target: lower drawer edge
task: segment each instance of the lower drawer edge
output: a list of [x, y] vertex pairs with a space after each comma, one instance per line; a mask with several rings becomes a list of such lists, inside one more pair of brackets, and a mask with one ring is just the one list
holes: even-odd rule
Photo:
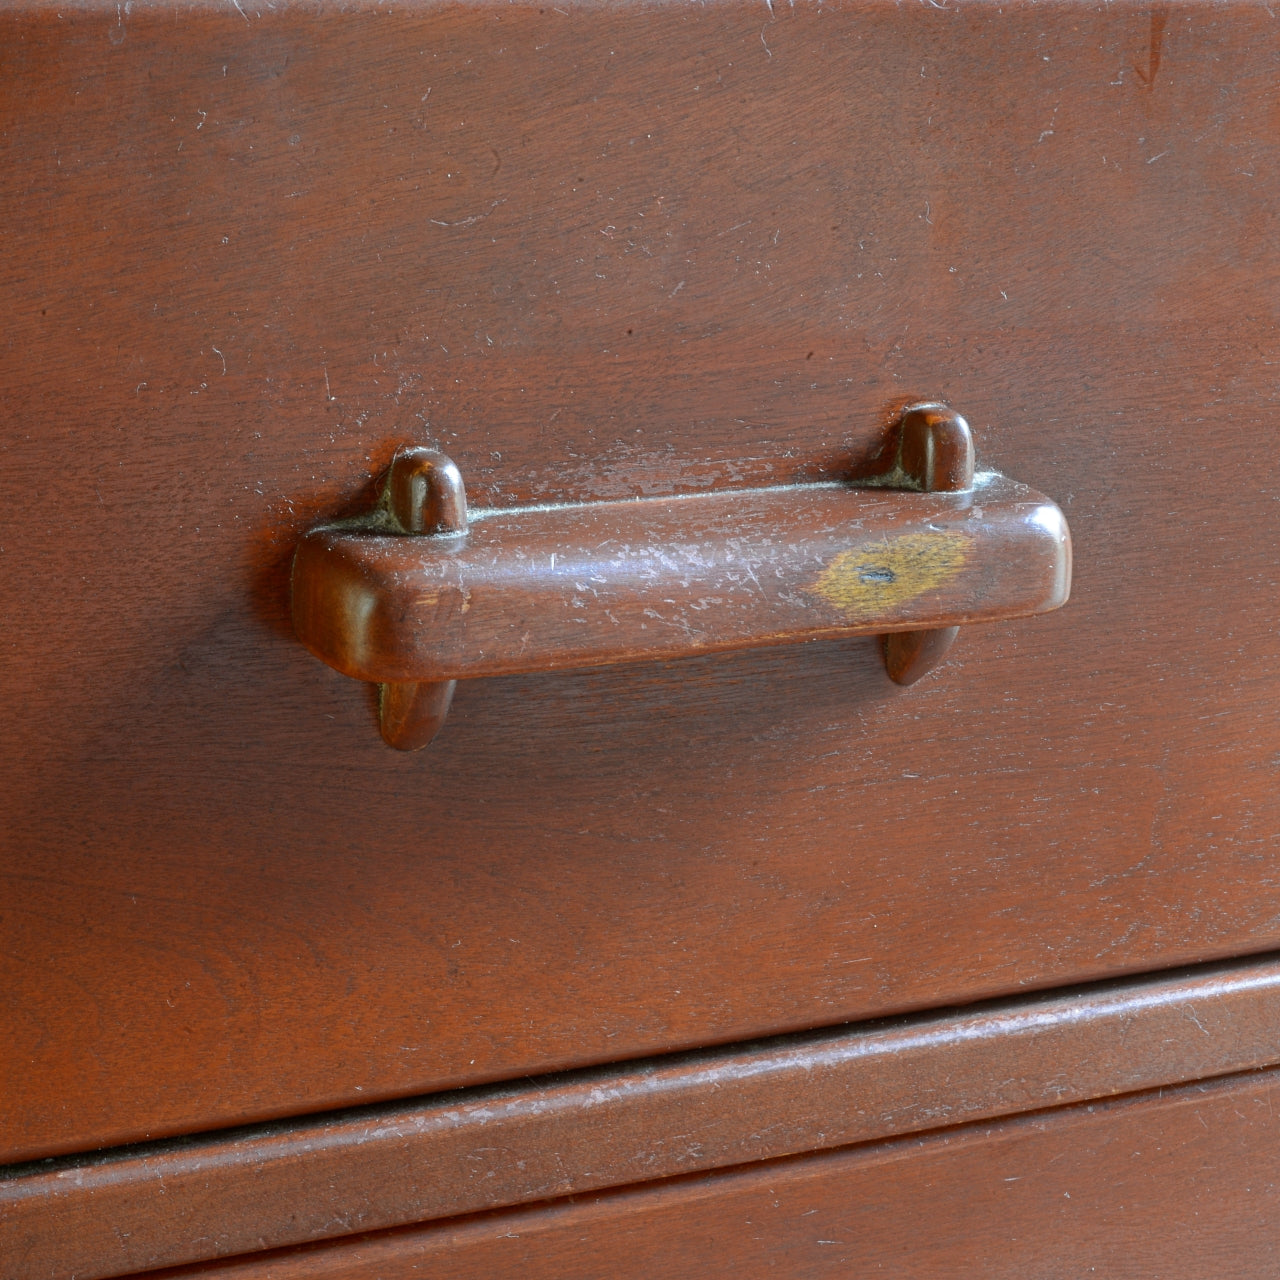
[[4, 1280], [92, 1280], [444, 1219], [538, 1201], [834, 1149], [1263, 1068], [1280, 1063], [1280, 959], [1273, 955], [908, 1017], [864, 1023], [309, 1118], [0, 1169], [0, 1249]]
[[1272, 1070], [1041, 1113], [615, 1192], [541, 1208], [514, 1210], [164, 1273], [213, 1280], [546, 1280], [683, 1280], [888, 1275], [904, 1280], [1073, 1280], [1093, 1274], [1113, 1280], [1255, 1280], [1280, 1273], [1280, 1120], [1270, 1099], [1280, 1073]]

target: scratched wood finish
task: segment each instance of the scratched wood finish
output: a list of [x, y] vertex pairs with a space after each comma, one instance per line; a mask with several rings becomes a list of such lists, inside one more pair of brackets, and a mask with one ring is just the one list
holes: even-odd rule
[[411, 538], [383, 530], [324, 527], [306, 534], [296, 553], [291, 576], [292, 617], [298, 638], [318, 657], [345, 674], [366, 681], [439, 681], [678, 657], [753, 646], [1010, 619], [1049, 611], [1065, 603], [1071, 580], [1070, 536], [1061, 512], [1049, 499], [1001, 476], [989, 475], [964, 494], [901, 493], [886, 489], [810, 486], [557, 507], [472, 512], [466, 533]]
[[1261, 1280], [1280, 1269], [1280, 1114], [1272, 1103], [1278, 1072], [1271, 1071], [934, 1134], [571, 1201], [536, 1209], [508, 1212], [162, 1273], [222, 1280], [483, 1280], [516, 1275], [534, 1280], [686, 1280], [695, 1276], [794, 1277], [889, 1275], [916, 1280], [1073, 1280], [1092, 1274], [1120, 1280]]
[[7, 1280], [87, 1280], [728, 1166], [1280, 1063], [1280, 960], [1272, 959], [979, 1007], [608, 1068], [329, 1117], [32, 1165], [0, 1179], [0, 1251]]
[[[1261, 6], [1183, 4], [1161, 17], [1122, 5], [653, 5], [267, 8], [9, 7], [0, 18], [0, 487], [1, 656], [0, 1154], [12, 1160], [340, 1107], [1280, 946], [1280, 747], [1274, 444], [1280, 182], [1280, 28]], [[1055, 497], [1073, 528], [1077, 571], [1070, 605], [1035, 621], [965, 629], [938, 673], [900, 691], [869, 639], [463, 686], [431, 752], [399, 757], [377, 739], [375, 705], [298, 646], [288, 627], [288, 561], [307, 527], [367, 509], [397, 442], [434, 444], [459, 462], [477, 506], [615, 498], [831, 479], [876, 451], [901, 405], [935, 398], [964, 407], [987, 464]]]

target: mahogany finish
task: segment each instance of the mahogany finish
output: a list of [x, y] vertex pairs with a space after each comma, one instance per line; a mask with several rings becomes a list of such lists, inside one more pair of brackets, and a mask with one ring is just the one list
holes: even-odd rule
[[[398, 450], [385, 479], [380, 512], [391, 531], [416, 536], [455, 537], [466, 533], [468, 520], [464, 482], [455, 464], [439, 451], [419, 447]], [[379, 720], [382, 736], [388, 744], [402, 750], [421, 749], [433, 739], [443, 725], [455, 690], [455, 680], [381, 682], [379, 693]], [[296, 628], [297, 595], [291, 588]]]
[[379, 690], [379, 725], [384, 741], [400, 750], [417, 750], [429, 744], [443, 726], [456, 688], [455, 680], [430, 682], [383, 682]]
[[1280, 1073], [1270, 1071], [905, 1139], [525, 1210], [488, 1215], [163, 1273], [220, 1280], [481, 1280], [510, 1276], [542, 1280], [682, 1280], [703, 1276], [816, 1278], [884, 1274], [911, 1280], [1073, 1280], [1094, 1274], [1116, 1280], [1262, 1280], [1280, 1268], [1280, 1118], [1272, 1098]]
[[[904, 414], [899, 434], [896, 471], [899, 479], [924, 492], [967, 491], [973, 486], [975, 465], [974, 450], [970, 427], [963, 417], [943, 405], [912, 406]], [[887, 673], [894, 682], [906, 686], [914, 684], [943, 660], [958, 634], [958, 626], [952, 625], [927, 630], [889, 633], [882, 641]]]
[[[1280, 156], [1280, 27], [1263, 6], [1080, 4], [565, 5], [123, 6], [96, 1], [0, 13], [1, 599], [0, 696], [0, 1160], [31, 1159], [697, 1047], [1280, 947], [1280, 645], [1274, 505]], [[454, 458], [479, 509], [828, 483], [874, 472], [901, 408], [934, 398], [965, 407], [989, 465], [1057, 499], [1071, 524], [1078, 565], [1071, 606], [1040, 620], [970, 627], [937, 676], [898, 689], [870, 637], [460, 685], [436, 753], [389, 753], [372, 732], [378, 708], [299, 646], [289, 623], [289, 561], [308, 528], [368, 510], [396, 447], [408, 439]], [[1146, 1145], [1175, 1263], [1185, 1165]], [[1210, 1150], [1228, 1190], [1273, 1151], [1234, 1127]], [[934, 1219], [929, 1197], [900, 1201], [906, 1249]], [[726, 1248], [749, 1248], [741, 1216], [707, 1220]], [[1237, 1188], [1207, 1202], [1238, 1224], [1252, 1202]], [[1234, 1230], [1219, 1276], [1258, 1257]], [[654, 1249], [700, 1247], [652, 1218]], [[1025, 1217], [1033, 1241], [1053, 1196]]]
[[392, 531], [407, 535], [444, 537], [464, 535], [469, 525], [464, 482], [460, 472], [454, 463], [439, 451], [422, 448], [408, 448], [397, 451], [385, 478], [382, 505], [390, 522]]
[[661, 1059], [279, 1125], [33, 1165], [0, 1179], [0, 1252], [7, 1280], [46, 1280], [70, 1274], [84, 1280], [688, 1173], [1216, 1075], [1280, 1062], [1280, 958], [1143, 980]]
[[311, 651], [344, 674], [368, 681], [448, 680], [677, 657], [753, 646], [1015, 618], [1059, 608], [1068, 596], [1071, 568], [1069, 532], [1060, 511], [1050, 500], [1004, 477], [988, 474], [964, 494], [924, 494], [818, 485], [564, 506], [471, 511], [464, 531], [405, 538], [378, 526], [323, 526], [302, 538], [292, 568], [294, 631]]
[[[390, 468], [379, 507], [367, 517], [309, 531], [295, 554], [290, 583], [295, 634], [315, 655], [350, 677], [381, 683], [380, 717], [384, 740], [405, 750], [424, 746], [440, 730], [457, 679], [663, 658], [834, 636], [906, 631], [903, 643], [885, 645], [887, 669], [897, 684], [912, 684], [941, 660], [962, 622], [998, 621], [1052, 610], [1065, 603], [1071, 582], [1070, 537], [1060, 510], [1045, 497], [988, 472], [975, 487], [971, 430], [962, 417], [940, 405], [907, 409], [899, 429], [896, 467], [859, 493], [833, 483], [687, 497], [467, 512], [461, 473], [445, 455], [428, 449], [399, 450]], [[963, 501], [891, 496], [894, 487], [964, 494]]]
[[896, 470], [891, 476], [895, 483], [925, 492], [962, 492], [973, 488], [976, 462], [971, 430], [966, 420], [951, 408], [938, 404], [909, 406], [904, 412], [898, 432]]
[[940, 663], [945, 657], [959, 633], [959, 626], [888, 634], [882, 640], [886, 669], [891, 679], [903, 686], [912, 685]]

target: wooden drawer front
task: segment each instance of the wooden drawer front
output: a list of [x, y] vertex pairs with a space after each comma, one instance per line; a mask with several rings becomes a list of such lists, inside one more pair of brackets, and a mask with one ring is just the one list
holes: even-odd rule
[[[0, 17], [0, 270], [4, 645], [0, 645], [1, 1159], [27, 1159], [1265, 949], [1280, 944], [1278, 651], [1273, 527], [1280, 31], [1264, 8], [1190, 4], [1161, 16], [1121, 5], [893, 7], [876, 3], [352, 8], [127, 6], [11, 7]], [[440, 446], [459, 462], [477, 504], [620, 496], [837, 477], [879, 447], [891, 413], [916, 397], [945, 397], [973, 421], [980, 457], [1060, 501], [1076, 535], [1075, 599], [1052, 617], [966, 631], [945, 668], [906, 693], [888, 683], [871, 639], [462, 686], [444, 733], [427, 753], [397, 756], [378, 741], [369, 693], [311, 659], [289, 634], [286, 567], [300, 533], [323, 517], [366, 508], [374, 479], [405, 438]]]
[[1122, 982], [679, 1055], [340, 1113], [0, 1170], [0, 1251], [6, 1280], [91, 1280], [468, 1214], [852, 1145], [1235, 1073], [1280, 1063], [1280, 958], [1206, 967], [1135, 982]]
[[204, 1267], [181, 1273], [223, 1280], [430, 1280], [490, 1280], [498, 1276], [575, 1280], [685, 1280], [697, 1276], [798, 1277], [885, 1275], [954, 1280], [1074, 1280], [1083, 1275], [1170, 1280], [1258, 1280], [1280, 1269], [1280, 1119], [1271, 1101], [1278, 1073], [1269, 1071], [910, 1140], [902, 1140], [599, 1197]]

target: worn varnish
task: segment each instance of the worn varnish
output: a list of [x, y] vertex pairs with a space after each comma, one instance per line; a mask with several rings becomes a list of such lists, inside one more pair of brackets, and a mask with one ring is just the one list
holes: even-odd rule
[[326, 526], [307, 534], [296, 552], [291, 581], [294, 628], [306, 647], [343, 673], [367, 681], [447, 680], [689, 656], [704, 652], [1014, 618], [1049, 611], [1065, 603], [1070, 583], [1070, 537], [1059, 508], [1045, 497], [998, 475], [988, 475], [963, 494], [918, 494], [830, 485], [722, 492], [703, 496], [472, 512], [465, 532], [411, 538], [379, 527]]
[[[1252, 952], [1280, 946], [1277, 556], [1273, 531], [1280, 29], [1263, 7], [1186, 5], [1169, 10], [1154, 57], [1150, 12], [1123, 4], [443, 6], [266, 9], [9, 5], [0, 18], [0, 407], [1, 643], [0, 1155], [22, 1160]], [[903, 692], [887, 678], [873, 638], [461, 685], [432, 752], [400, 756], [378, 741], [375, 701], [305, 652], [288, 624], [288, 563], [307, 528], [368, 509], [398, 443], [445, 450], [483, 508], [828, 481], [873, 461], [901, 407], [926, 398], [964, 407], [988, 465], [1057, 499], [1075, 536], [1073, 602], [1039, 620], [968, 627], [938, 672]]]
[[1185, 1280], [1260, 1280], [1280, 1267], [1280, 1120], [1272, 1103], [1278, 1073], [1269, 1071], [905, 1140], [894, 1141], [522, 1211], [507, 1212], [165, 1273], [233, 1280], [483, 1280], [514, 1274], [534, 1280], [681, 1280], [702, 1275], [817, 1277], [884, 1274], [913, 1279], [1072, 1280], [1084, 1275]]
[[660, 498], [468, 511], [462, 474], [445, 453], [420, 446], [397, 449], [373, 512], [308, 531], [293, 558], [290, 589], [294, 634], [317, 656], [346, 675], [379, 683], [379, 718], [383, 739], [399, 749], [420, 749], [442, 728], [458, 679], [683, 656], [838, 636], [883, 634], [886, 671], [897, 684], [912, 685], [942, 660], [963, 623], [1000, 621], [1059, 608], [1068, 598], [1071, 571], [1070, 536], [1060, 509], [1041, 495], [989, 471], [976, 478], [971, 430], [963, 417], [945, 405], [908, 406], [884, 451], [884, 468], [852, 485], [840, 481]]
[[629, 1064], [278, 1125], [33, 1165], [0, 1180], [0, 1251], [7, 1280], [83, 1280], [639, 1182], [1133, 1091], [1280, 1062], [1280, 960], [1272, 958], [1075, 991]]

